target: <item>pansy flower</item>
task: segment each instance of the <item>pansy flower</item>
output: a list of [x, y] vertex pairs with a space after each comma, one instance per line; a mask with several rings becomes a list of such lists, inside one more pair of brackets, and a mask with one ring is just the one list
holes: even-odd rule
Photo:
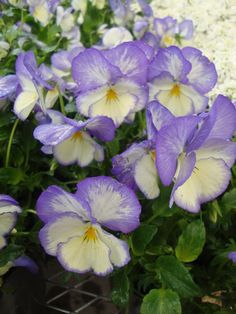
[[182, 50], [175, 46], [172, 46], [168, 48], [160, 49], [155, 57], [149, 66], [150, 94], [150, 99], [156, 99], [176, 116], [183, 116], [188, 114], [199, 113], [205, 110], [208, 103], [208, 98], [204, 95], [213, 88], [217, 80], [217, 74], [213, 63], [212, 63], [197, 49], [189, 47], [183, 48]]
[[165, 124], [169, 123], [174, 117], [166, 108], [160, 105], [156, 100], [148, 104], [146, 112], [147, 130], [147, 140], [137, 143], [132, 144], [127, 150], [120, 154], [113, 157], [112, 160], [112, 173], [119, 181], [133, 189], [138, 189], [149, 199], [153, 199], [159, 196], [160, 190], [158, 184], [158, 175], [155, 163], [156, 156], [155, 147], [156, 136], [161, 127]]
[[[37, 68], [35, 57], [32, 51], [30, 51], [25, 53], [21, 53], [18, 57], [16, 63], [16, 75], [18, 79], [21, 90], [16, 99], [14, 105], [14, 112], [18, 117], [19, 119], [24, 120], [28, 117], [31, 111], [37, 106], [41, 111], [46, 112], [46, 109], [53, 106], [58, 95], [57, 90], [47, 83], [44, 77], [43, 72], [40, 68]], [[44, 89], [48, 90], [45, 97], [44, 95]], [[44, 67], [41, 68], [44, 69]]]
[[128, 263], [130, 259], [127, 243], [104, 230], [102, 226], [111, 230], [126, 233], [133, 231], [139, 224], [139, 217], [141, 208], [137, 198], [133, 191], [124, 185], [109, 177], [100, 177], [87, 178], [78, 183], [76, 194], [69, 193], [56, 186], [51, 186], [41, 194], [37, 202], [37, 213], [45, 225], [40, 231], [39, 236], [41, 243], [45, 250], [49, 255], [56, 256], [63, 267], [68, 270], [80, 273], [91, 271], [98, 275], [105, 275], [109, 273], [113, 270], [114, 266], [121, 267]]
[[174, 180], [174, 185], [171, 196], [170, 207], [174, 202], [179, 206], [191, 212], [195, 213], [199, 211], [201, 204], [214, 199], [224, 192], [229, 183], [231, 175], [230, 169], [234, 163], [236, 155], [236, 144], [230, 141], [235, 130], [236, 122], [236, 111], [231, 101], [222, 95], [218, 96], [209, 113], [205, 117], [189, 116], [176, 118], [169, 124], [161, 128], [157, 135], [156, 148], [156, 164], [160, 178], [164, 185], [170, 185]]
[[79, 112], [85, 116], [92, 117], [99, 115], [110, 117], [114, 122], [117, 127], [126, 119], [132, 116], [138, 111], [142, 110], [145, 106], [147, 101], [148, 93], [146, 82], [147, 74], [147, 61], [145, 53], [132, 42], [121, 44], [109, 50], [104, 51], [100, 51], [93, 48], [87, 49], [79, 54], [73, 61], [72, 66], [72, 75], [74, 80], [78, 85], [80, 92], [77, 98], [77, 107]]
[[1, 249], [6, 246], [7, 242], [5, 238], [15, 226], [17, 218], [17, 214], [21, 212], [21, 209], [16, 201], [11, 197], [7, 195], [0, 195], [0, 249]]
[[37, 127], [34, 132], [34, 137], [45, 145], [43, 151], [47, 153], [49, 150], [53, 154], [57, 161], [63, 165], [68, 165], [76, 163], [82, 167], [84, 167], [91, 163], [94, 159], [101, 162], [104, 158], [104, 152], [102, 146], [95, 142], [95, 140], [91, 137], [94, 136], [100, 140], [106, 141], [110, 141], [114, 138], [115, 128], [113, 121], [107, 117], [99, 116], [89, 119], [86, 121], [76, 121], [65, 117], [57, 111], [56, 115], [54, 114], [51, 122], [43, 124]]
[[234, 263], [236, 263], [236, 251], [233, 251], [228, 254], [228, 258]]

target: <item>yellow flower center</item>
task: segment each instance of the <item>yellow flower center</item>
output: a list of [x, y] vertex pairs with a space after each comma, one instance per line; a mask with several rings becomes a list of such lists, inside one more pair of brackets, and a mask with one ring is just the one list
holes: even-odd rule
[[152, 160], [155, 161], [156, 159], [156, 154], [155, 150], [153, 150], [150, 152]]
[[91, 241], [96, 241], [97, 239], [97, 232], [95, 228], [91, 226], [86, 230], [84, 237], [84, 240]]
[[117, 101], [118, 100], [118, 96], [116, 91], [114, 90], [115, 89], [109, 88], [106, 94], [106, 100], [107, 104], [109, 102]]
[[174, 43], [174, 38], [170, 36], [166, 35], [164, 35], [162, 39], [162, 43], [163, 42], [165, 46], [173, 45]]
[[82, 131], [78, 131], [72, 135], [72, 140], [76, 141], [77, 140], [83, 140], [83, 136]]
[[180, 90], [180, 86], [177, 84], [175, 84], [171, 90], [170, 93], [172, 96], [178, 96], [176, 97], [180, 96], [181, 92]]

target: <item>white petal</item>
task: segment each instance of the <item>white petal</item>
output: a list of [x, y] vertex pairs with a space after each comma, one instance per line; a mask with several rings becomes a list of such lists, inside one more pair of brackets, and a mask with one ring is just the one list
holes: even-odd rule
[[72, 213], [67, 213], [54, 219], [45, 225], [41, 230], [39, 234], [40, 240], [42, 245], [47, 253], [54, 256], [56, 255], [57, 247], [59, 243], [64, 243], [68, 241], [68, 239], [76, 236], [80, 236], [85, 233], [86, 224], [79, 220], [77, 215]]
[[33, 92], [23, 91], [24, 92], [20, 93], [16, 99], [14, 106], [14, 111], [17, 116], [22, 120], [24, 120], [28, 117], [30, 113], [33, 109], [38, 99], [38, 94]]
[[4, 213], [0, 215], [0, 235], [4, 235], [10, 232], [13, 228], [16, 222], [16, 214], [14, 213]]
[[157, 170], [155, 164], [155, 163], [150, 154], [147, 154], [137, 161], [135, 165], [134, 175], [135, 181], [136, 183], [139, 188], [148, 199], [153, 199], [159, 196], [160, 190], [159, 191], [158, 180]]
[[181, 207], [186, 209], [191, 212], [198, 212], [200, 209], [200, 204], [206, 202], [215, 198], [218, 196], [227, 188], [231, 175], [230, 169], [226, 165], [223, 160], [214, 159], [213, 157], [208, 159], [202, 159], [197, 161], [193, 172], [187, 181], [183, 185], [178, 188], [174, 194], [174, 199], [177, 204]]
[[95, 146], [97, 145], [89, 135], [85, 132], [81, 132], [81, 138], [76, 139], [72, 137], [65, 141], [53, 147], [53, 151], [54, 155], [58, 162], [64, 165], [67, 165], [72, 164], [76, 162], [82, 167], [84, 167], [91, 163], [94, 158], [95, 152]]
[[55, 88], [53, 89], [48, 91], [45, 98], [45, 102], [46, 108], [52, 108], [57, 100], [59, 95], [58, 92], [57, 88]]
[[118, 267], [124, 266], [125, 265], [129, 262], [130, 258], [128, 246], [126, 242], [119, 239], [114, 236], [113, 235], [106, 232], [100, 228], [100, 233], [99, 231], [98, 235], [102, 242], [103, 242], [109, 247], [110, 251], [110, 259], [112, 263], [113, 264]]
[[98, 238], [95, 240], [86, 240], [84, 236], [71, 238], [68, 242], [59, 245], [57, 253], [58, 258], [62, 265], [68, 270], [77, 272], [81, 273], [93, 270], [96, 274], [100, 275], [104, 275], [111, 272], [113, 269], [109, 256], [110, 254], [110, 250], [107, 245]]

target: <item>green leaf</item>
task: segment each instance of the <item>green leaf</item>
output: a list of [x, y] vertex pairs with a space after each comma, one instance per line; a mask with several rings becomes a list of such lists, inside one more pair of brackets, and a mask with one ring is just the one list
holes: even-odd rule
[[143, 302], [141, 308], [141, 314], [180, 314], [182, 313], [181, 306], [178, 294], [175, 292], [169, 289], [153, 289], [144, 297]]
[[132, 248], [135, 255], [143, 255], [144, 252], [146, 247], [153, 238], [157, 231], [157, 227], [153, 225], [142, 224], [139, 228], [135, 230], [133, 234], [131, 239], [132, 243]]
[[157, 266], [157, 274], [162, 284], [172, 289], [178, 293], [181, 297], [186, 298], [195, 296], [199, 295], [200, 291], [199, 287], [195, 284], [190, 274], [183, 264], [177, 260], [174, 256], [162, 256], [158, 258], [156, 266]]
[[122, 269], [118, 271], [117, 272], [113, 278], [113, 289], [111, 297], [113, 302], [117, 305], [122, 308], [126, 307], [129, 301], [129, 294], [130, 284], [126, 273], [124, 269]]
[[169, 217], [175, 214], [178, 210], [177, 206], [174, 204], [170, 209], [169, 204], [169, 203], [171, 191], [172, 188], [170, 187], [166, 187], [160, 186], [160, 194], [158, 198], [153, 202], [152, 211], [153, 209], [153, 214], [158, 217]]
[[180, 261], [185, 262], [191, 262], [197, 259], [201, 252], [205, 243], [206, 235], [204, 223], [200, 220], [196, 220], [189, 224], [187, 226], [179, 237], [177, 247], [176, 245], [175, 252], [176, 256]]
[[15, 260], [17, 258], [21, 256], [24, 252], [24, 247], [19, 245], [11, 244], [10, 243], [7, 247], [0, 251], [0, 267], [2, 267], [6, 265], [9, 261], [11, 262]]
[[0, 182], [9, 184], [16, 185], [24, 179], [24, 173], [22, 169], [18, 168], [6, 167], [8, 168], [0, 168]]
[[234, 208], [236, 208], [236, 188], [235, 188], [230, 191], [224, 194], [220, 202], [220, 207], [222, 207], [226, 210], [228, 211]]

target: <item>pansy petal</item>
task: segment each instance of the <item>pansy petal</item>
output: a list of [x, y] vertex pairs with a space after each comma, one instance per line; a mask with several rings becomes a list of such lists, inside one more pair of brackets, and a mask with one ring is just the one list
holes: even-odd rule
[[112, 160], [112, 174], [122, 183], [133, 189], [137, 188], [136, 187], [136, 184], [134, 178], [134, 167], [137, 160], [138, 160], [147, 153], [147, 148], [149, 148], [149, 144], [147, 140], [138, 144], [136, 143], [132, 144], [127, 150], [120, 154], [113, 157]]
[[84, 167], [91, 163], [94, 158], [95, 151], [96, 147], [96, 143], [85, 131], [81, 131], [78, 136], [76, 134], [68, 139], [54, 146], [53, 147], [53, 152], [54, 156], [57, 160], [57, 161], [63, 165], [68, 165], [72, 164], [76, 162], [82, 167]]
[[85, 221], [89, 220], [90, 214], [90, 210], [86, 202], [82, 200], [77, 196], [65, 191], [61, 188], [56, 186], [49, 186], [45, 191], [41, 193], [40, 197], [39, 197], [36, 205], [37, 213], [39, 217], [42, 221], [46, 223], [56, 215], [69, 212], [73, 212], [77, 214], [81, 219]]
[[118, 267], [121, 267], [125, 265], [129, 262], [130, 258], [130, 256], [128, 246], [126, 242], [117, 238], [111, 234], [99, 228], [100, 232], [99, 231], [98, 235], [102, 242], [103, 242], [107, 245], [110, 250], [110, 254], [109, 256], [112, 263], [113, 264]]
[[59, 243], [64, 243], [68, 241], [68, 239], [76, 236], [80, 236], [85, 233], [86, 224], [82, 222], [79, 218], [79, 216], [74, 213], [68, 213], [70, 212], [64, 214], [58, 215], [53, 218], [41, 229], [39, 233], [39, 237], [41, 244], [46, 252], [50, 255], [55, 256], [57, 251], [57, 247]]
[[147, 136], [148, 135], [148, 140], [155, 139], [156, 136], [161, 127], [170, 123], [174, 118], [174, 117], [168, 109], [163, 106], [157, 101], [153, 101], [148, 104], [146, 112]]
[[22, 210], [19, 206], [18, 202], [14, 199], [8, 195], [0, 194], [0, 214], [5, 213], [20, 213]]
[[196, 162], [195, 167], [191, 175], [188, 180], [175, 191], [174, 196], [174, 200], [177, 205], [191, 212], [196, 213], [200, 210], [200, 207], [202, 203], [215, 199], [217, 197], [225, 191], [230, 181], [231, 173], [229, 168], [224, 161], [218, 159], [210, 158], [208, 159], [202, 159]]
[[93, 48], [89, 48], [82, 52], [76, 57], [73, 59], [72, 66], [72, 74], [74, 81], [78, 84], [80, 91], [86, 91], [90, 89], [93, 89], [106, 84], [112, 81], [116, 78], [121, 75], [121, 73], [118, 68], [109, 63], [105, 57], [103, 56], [101, 52]]
[[127, 233], [135, 229], [139, 224], [139, 218], [141, 207], [135, 194], [130, 188], [109, 177], [100, 176], [100, 177], [87, 178], [77, 184], [77, 190], [76, 195], [88, 202], [89, 202], [91, 208], [92, 216], [96, 218], [98, 222], [111, 229], [116, 231], [120, 231]]
[[64, 268], [70, 271], [81, 273], [87, 272], [91, 270], [95, 272], [95, 274], [100, 275], [105, 275], [109, 273], [113, 270], [113, 267], [109, 257], [110, 250], [106, 244], [99, 239], [95, 241], [85, 241], [83, 236], [79, 237], [75, 237], [68, 240], [68, 242], [60, 244], [58, 246], [57, 256], [60, 263], [62, 264]]
[[91, 134], [101, 140], [106, 141], [110, 141], [114, 138], [115, 134], [115, 126], [112, 120], [112, 119], [109, 118], [104, 116], [98, 116], [94, 118], [88, 120], [86, 124], [86, 128], [89, 132]]
[[39, 126], [35, 129], [33, 134], [35, 138], [45, 145], [56, 145], [71, 137], [76, 131], [76, 128], [70, 125], [64, 124], [64, 125], [44, 124]]
[[149, 67], [149, 75], [148, 73], [149, 80], [151, 80], [159, 75], [163, 72], [167, 72], [173, 76], [175, 80], [182, 81], [186, 81], [186, 75], [190, 72], [191, 68], [191, 64], [184, 57], [181, 51], [178, 47], [172, 46], [171, 47], [165, 48], [159, 50], [156, 57], [151, 63]]
[[182, 117], [174, 119], [171, 125], [164, 126], [157, 135], [156, 150], [156, 163], [158, 171], [160, 178], [164, 185], [170, 185], [176, 171], [177, 165], [177, 159], [181, 152], [182, 153], [188, 140], [192, 134], [200, 120], [200, 117], [189, 116], [187, 117]]
[[213, 63], [209, 61], [209, 59], [204, 56], [203, 56], [201, 51], [195, 48], [191, 47], [186, 47], [182, 49], [182, 50], [184, 57], [191, 63], [192, 67], [191, 71], [188, 75], [189, 82], [201, 93], [206, 93], [210, 91], [215, 85], [217, 81], [217, 75], [215, 67]]
[[17, 87], [19, 83], [16, 75], [6, 75], [8, 76], [0, 77], [0, 99], [3, 98], [9, 97], [16, 92]]
[[7, 234], [12, 230], [16, 223], [17, 215], [16, 213], [2, 213], [4, 214], [0, 214], [0, 235], [2, 236]]
[[[192, 20], [187, 20], [187, 19], [183, 21], [179, 24], [179, 26], [178, 27], [180, 36], [185, 39], [188, 40], [190, 40], [192, 37], [194, 28]], [[189, 60], [188, 58], [185, 59]], [[184, 55], [186, 58], [185, 54]]]
[[176, 178], [174, 186], [171, 193], [170, 202], [170, 207], [172, 207], [174, 201], [174, 197], [173, 197], [175, 192], [178, 188], [179, 187], [184, 184], [184, 183], [191, 175], [194, 169], [194, 168], [196, 161], [196, 157], [195, 153], [192, 152], [181, 160], [179, 160], [178, 167], [175, 176]]
[[142, 192], [148, 199], [153, 199], [159, 196], [160, 190], [159, 191], [158, 181], [157, 168], [156, 170], [155, 162], [151, 155], [152, 154], [147, 154], [144, 156], [136, 162], [134, 172], [134, 178], [136, 183], [138, 187]]
[[215, 115], [215, 119], [214, 124], [209, 135], [209, 137], [214, 138], [214, 137], [226, 139], [230, 139], [233, 135], [236, 129], [236, 109], [232, 102], [231, 103], [230, 99], [222, 95], [218, 95], [211, 109], [209, 114], [211, 115]]
[[23, 120], [27, 119], [28, 116], [35, 106], [38, 100], [38, 94], [30, 91], [27, 91], [20, 93], [16, 99], [14, 105], [14, 112], [19, 118], [19, 119]]
[[77, 108], [79, 112], [83, 115], [88, 116], [89, 114], [89, 110], [91, 106], [99, 102], [103, 101], [106, 97], [108, 86], [103, 86], [95, 89], [89, 90], [88, 92], [80, 93], [77, 98], [76, 101]]
[[0, 236], [0, 250], [7, 245], [7, 241], [6, 240], [3, 236]]
[[38, 267], [37, 265], [32, 259], [25, 255], [18, 257], [15, 261], [14, 259], [13, 266], [16, 267], [23, 267], [27, 268], [30, 272], [35, 273], [39, 272], [38, 271]]
[[236, 143], [228, 141], [218, 138], [211, 138], [208, 140], [196, 151], [197, 159], [203, 159], [211, 157], [218, 159], [222, 159], [229, 167], [232, 167], [235, 161], [236, 157]]
[[204, 111], [208, 104], [208, 97], [205, 96], [201, 94], [194, 89], [190, 86], [184, 85], [182, 83], [181, 88], [181, 93], [188, 97], [190, 99], [191, 99], [194, 109], [194, 113], [200, 113], [203, 111]]
[[109, 60], [109, 62], [119, 68], [124, 75], [128, 78], [133, 80], [138, 83], [145, 84], [147, 79], [147, 67], [148, 63], [145, 55], [142, 50], [137, 47], [134, 42], [126, 42], [128, 43], [123, 43], [115, 47], [104, 52], [105, 57]]

